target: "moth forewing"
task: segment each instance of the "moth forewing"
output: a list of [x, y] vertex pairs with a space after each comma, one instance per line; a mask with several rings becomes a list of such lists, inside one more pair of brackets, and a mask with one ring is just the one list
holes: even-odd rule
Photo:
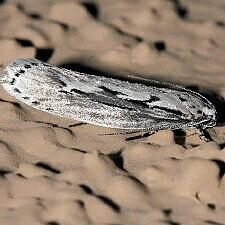
[[199, 94], [176, 85], [145, 79], [138, 78], [130, 80], [123, 80], [97, 75], [76, 72], [50, 65], [35, 59], [17, 59], [6, 66], [4, 72], [2, 85], [8, 93], [14, 96], [21, 101], [37, 109], [45, 111], [53, 114], [70, 118], [84, 122], [101, 126], [106, 127], [130, 130], [142, 130], [157, 131], [163, 129], [180, 129], [195, 128], [204, 129], [215, 125], [216, 121], [216, 109], [208, 100]]

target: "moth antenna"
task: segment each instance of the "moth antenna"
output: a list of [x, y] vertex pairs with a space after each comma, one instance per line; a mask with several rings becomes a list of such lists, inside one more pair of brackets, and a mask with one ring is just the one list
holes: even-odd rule
[[120, 132], [110, 133], [106, 133], [98, 134], [98, 136], [108, 136], [117, 135], [124, 134], [122, 135], [129, 134], [138, 133], [143, 132], [143, 130], [139, 130], [137, 131], [133, 131], [127, 132], [129, 131]]

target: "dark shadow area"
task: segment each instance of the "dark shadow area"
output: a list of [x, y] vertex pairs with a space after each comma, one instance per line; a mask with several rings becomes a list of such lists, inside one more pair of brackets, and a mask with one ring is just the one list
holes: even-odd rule
[[148, 189], [146, 185], [139, 180], [139, 179], [132, 175], [128, 175], [129, 178], [142, 188], [143, 188], [144, 191], [148, 192]]
[[83, 126], [81, 125], [86, 125], [88, 123], [82, 122], [77, 122], [79, 123], [69, 125], [69, 128], [74, 127]]
[[168, 208], [166, 209], [161, 210], [163, 211], [163, 212], [166, 217], [170, 217], [172, 213], [172, 209]]
[[79, 73], [84, 73], [91, 74], [99, 76], [104, 76], [108, 77], [108, 76], [107, 72], [102, 71], [89, 66], [84, 65], [79, 63], [73, 62], [67, 62], [69, 63], [64, 63], [57, 66], [74, 71], [81, 72]]
[[93, 195], [94, 194], [93, 190], [87, 185], [85, 184], [81, 184], [79, 185], [82, 190], [86, 193], [90, 195]]
[[87, 10], [95, 19], [98, 18], [99, 14], [99, 8], [96, 3], [90, 2], [81, 2], [81, 3]]
[[146, 133], [139, 135], [134, 136], [126, 138], [125, 140], [127, 141], [131, 141], [140, 139], [148, 137], [154, 134], [151, 132], [146, 132]]
[[36, 13], [30, 13], [29, 15], [32, 19], [36, 19], [37, 20], [42, 19], [41, 15], [40, 15]]
[[4, 177], [4, 175], [10, 173], [10, 171], [2, 170], [0, 170], [0, 177]]
[[216, 210], [216, 205], [212, 203], [208, 203], [207, 206], [210, 210]]
[[155, 49], [159, 52], [167, 51], [166, 50], [166, 43], [163, 41], [155, 41], [153, 44]]
[[34, 43], [33, 45], [32, 41], [26, 39], [22, 39], [16, 38], [15, 40], [20, 46], [25, 47], [34, 47]]
[[173, 220], [165, 220], [165, 223], [171, 225], [180, 225], [180, 223], [172, 221]]
[[84, 209], [85, 205], [83, 201], [81, 200], [77, 200], [75, 201], [79, 204], [80, 208]]
[[74, 134], [73, 133], [69, 128], [59, 126], [59, 125], [53, 123], [41, 121], [34, 121], [35, 123], [46, 124], [51, 126], [54, 127], [67, 130], [70, 134]]
[[26, 179], [28, 179], [20, 173], [17, 173], [16, 175], [21, 178]]
[[35, 164], [37, 166], [46, 170], [48, 170], [54, 173], [58, 173], [56, 174], [60, 173], [60, 171], [54, 168], [47, 164], [42, 162], [39, 162]]
[[[213, 141], [213, 140], [208, 131], [206, 130], [201, 130], [201, 132], [205, 138], [209, 141]], [[201, 137], [200, 136], [200, 138], [201, 138]], [[203, 140], [204, 140], [204, 139], [203, 138]]]
[[221, 160], [215, 159], [210, 160], [214, 162], [217, 164], [217, 165], [219, 169], [219, 179], [222, 179], [223, 175], [224, 177], [225, 171], [225, 162]]
[[205, 220], [204, 222], [211, 225], [225, 225], [224, 223], [219, 223], [212, 220]]
[[23, 109], [19, 103], [15, 102], [8, 101], [1, 99], [0, 98], [0, 102], [10, 103], [14, 105], [13, 106], [17, 107], [18, 109], [23, 110]]
[[48, 221], [46, 225], [60, 225], [60, 223], [55, 221], [49, 221], [49, 223]]
[[225, 27], [225, 22], [220, 20], [219, 20], [215, 22], [216, 25], [223, 28]]
[[189, 15], [189, 11], [187, 7], [182, 4], [180, 0], [168, 0], [171, 1], [173, 3], [174, 9], [176, 13], [178, 16], [179, 17], [184, 20], [188, 18]]
[[114, 153], [108, 154], [108, 156], [113, 162], [115, 166], [122, 170], [128, 172], [124, 169], [123, 162], [124, 164], [123, 159], [123, 158], [121, 154], [123, 153], [120, 151], [116, 153]]
[[180, 145], [184, 145], [186, 140], [186, 131], [185, 131], [181, 129], [176, 129], [178, 130], [173, 130], [174, 138], [175, 143]]
[[19, 3], [16, 5], [18, 9], [19, 10], [26, 15], [31, 18], [35, 20], [42, 20], [46, 22], [57, 24], [60, 25], [66, 32], [69, 28], [69, 26], [67, 24], [57, 21], [49, 19], [43, 18], [40, 14], [36, 13], [31, 13], [27, 12], [22, 4]]
[[116, 212], [119, 213], [121, 210], [120, 206], [117, 204], [111, 199], [105, 196], [97, 195], [95, 196], [97, 197], [111, 208]]
[[54, 49], [50, 48], [37, 48], [36, 51], [35, 58], [44, 62], [47, 62], [51, 57], [54, 51]]

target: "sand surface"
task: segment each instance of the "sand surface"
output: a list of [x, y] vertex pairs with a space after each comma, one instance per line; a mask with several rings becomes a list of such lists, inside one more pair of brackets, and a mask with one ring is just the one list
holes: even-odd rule
[[109, 73], [116, 76], [123, 76], [137, 74], [141, 76], [174, 83], [193, 88], [206, 95], [217, 106], [219, 126], [207, 130], [212, 141], [206, 143], [195, 134], [195, 130], [187, 131], [187, 138], [168, 130], [158, 132], [152, 136], [137, 134], [101, 135], [122, 132], [115, 129], [109, 129], [55, 116], [34, 109], [18, 101], [7, 93], [0, 86], [0, 225], [85, 225], [89, 224], [102, 225], [201, 225], [206, 224], [225, 225], [225, 129], [222, 125], [225, 121], [225, 106], [223, 98], [225, 94], [225, 0], [97, 0], [93, 1], [31, 0], [9, 0], [0, 2], [0, 61], [1, 71], [6, 64], [16, 58], [34, 57], [50, 63], [85, 72], [97, 73]]

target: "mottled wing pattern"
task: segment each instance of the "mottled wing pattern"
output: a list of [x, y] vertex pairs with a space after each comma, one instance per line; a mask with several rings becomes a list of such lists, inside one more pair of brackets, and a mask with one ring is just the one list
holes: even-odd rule
[[191, 127], [211, 122], [215, 122], [215, 110], [213, 105], [200, 95], [180, 87], [173, 85], [163, 83], [161, 86], [159, 82], [150, 80], [145, 84], [138, 81], [129, 81], [81, 73], [59, 68], [58, 67], [43, 63], [35, 59], [20, 59], [12, 62], [5, 68], [3, 80], [3, 86], [9, 93], [17, 98], [21, 101], [37, 109], [42, 110], [57, 115], [62, 116], [89, 123], [108, 127], [126, 129], [143, 129], [156, 130], [170, 128], [182, 128]]

